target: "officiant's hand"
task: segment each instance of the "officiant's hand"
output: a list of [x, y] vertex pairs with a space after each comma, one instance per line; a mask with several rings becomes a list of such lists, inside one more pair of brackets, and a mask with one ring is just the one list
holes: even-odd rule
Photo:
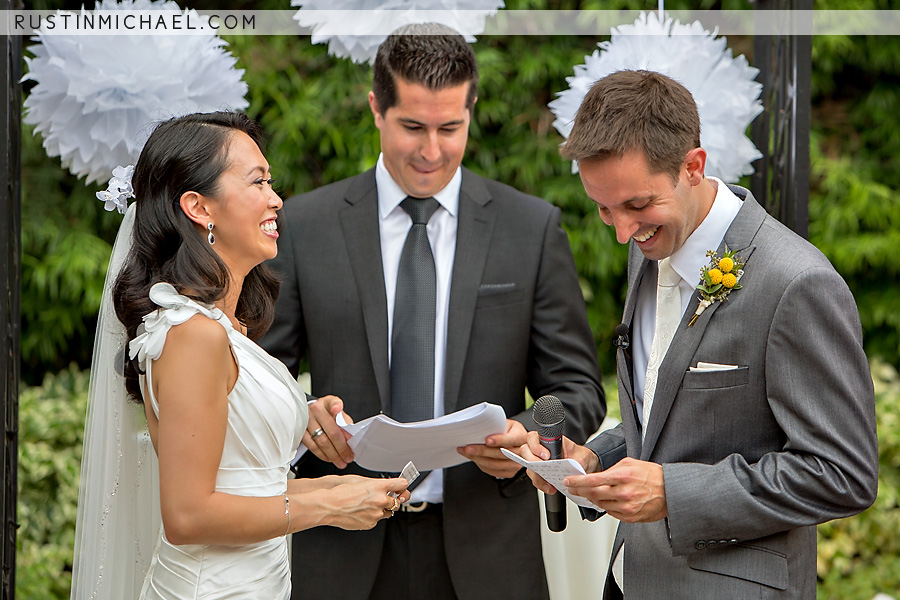
[[472, 444], [456, 449], [461, 455], [471, 460], [485, 473], [494, 477], [503, 479], [512, 477], [518, 473], [520, 465], [502, 455], [501, 448], [515, 449], [524, 444], [526, 440], [527, 431], [521, 423], [511, 419], [507, 419], [506, 433], [487, 436], [484, 444]]
[[329, 395], [321, 397], [315, 402], [308, 404], [309, 420], [307, 428], [302, 440], [305, 446], [316, 456], [324, 461], [331, 462], [341, 470], [354, 460], [354, 454], [346, 442], [351, 436], [338, 426], [336, 422], [336, 416], [342, 413], [346, 423], [354, 423], [348, 414], [343, 413], [343, 402], [338, 396]]

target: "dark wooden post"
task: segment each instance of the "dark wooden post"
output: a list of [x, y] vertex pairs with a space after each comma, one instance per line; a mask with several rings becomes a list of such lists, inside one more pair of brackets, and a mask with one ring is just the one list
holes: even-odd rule
[[[755, 172], [751, 179], [751, 191], [767, 211], [803, 237], [808, 237], [810, 160], [809, 155], [810, 129], [811, 58], [812, 36], [754, 36], [754, 63], [760, 70], [758, 79], [763, 85], [762, 97], [764, 112], [757, 117], [752, 126], [752, 139], [764, 156], [755, 163]], [[758, 10], [813, 10], [813, 0], [757, 0]]]
[[[19, 298], [20, 294], [20, 167], [21, 99], [19, 82], [22, 68], [22, 36], [0, 36], [5, 50], [5, 57], [0, 68], [1, 88], [0, 117], [3, 145], [0, 149], [0, 279], [5, 284], [0, 290], [0, 418], [2, 422], [3, 439], [0, 457], [3, 479], [2, 496], [0, 502], [3, 524], [3, 536], [0, 542], [0, 600], [14, 599], [15, 584], [17, 509], [18, 391], [20, 364], [19, 344], [20, 332]], [[21, 8], [16, 0], [0, 0], [0, 8], [7, 10]]]

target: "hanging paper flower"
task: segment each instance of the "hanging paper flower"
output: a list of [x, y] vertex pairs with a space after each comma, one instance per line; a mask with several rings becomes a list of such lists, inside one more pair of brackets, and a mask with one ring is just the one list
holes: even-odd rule
[[[599, 49], [585, 59], [585, 65], [575, 66], [575, 76], [566, 78], [571, 87], [548, 105], [556, 117], [553, 125], [566, 138], [571, 131], [576, 112], [588, 90], [598, 79], [621, 70], [651, 70], [668, 76], [682, 84], [692, 94], [697, 105], [701, 123], [701, 145], [709, 152], [705, 173], [734, 184], [741, 176], [753, 173], [751, 162], [763, 156], [745, 134], [747, 126], [763, 110], [759, 97], [763, 86], [754, 79], [759, 70], [751, 67], [743, 55], [733, 59], [731, 50], [726, 47], [726, 39], [708, 31], [698, 22], [685, 25], [668, 18], [661, 24], [657, 13], [643, 14], [632, 24], [612, 28], [610, 40], [599, 44]], [[573, 162], [573, 172], [578, 170]]]
[[[390, 32], [406, 24], [429, 22], [438, 22], [462, 33], [469, 44], [476, 41], [474, 35], [484, 31], [485, 19], [505, 6], [502, 0], [291, 0], [291, 6], [300, 7], [294, 16], [299, 25], [319, 31], [326, 25], [330, 31], [339, 26], [343, 34], [313, 33], [310, 40], [315, 44], [327, 43], [331, 55], [343, 58], [350, 58], [354, 63], [374, 62], [378, 46], [387, 38], [387, 33], [375, 35], [352, 33], [369, 31]], [[336, 13], [330, 11], [360, 11], [356, 17], [344, 12]], [[341, 23], [328, 22], [336, 18], [342, 19]]]
[[[155, 122], [189, 113], [247, 108], [247, 86], [242, 80], [243, 70], [234, 69], [236, 59], [222, 47], [227, 44], [213, 33], [171, 36], [161, 35], [50, 35], [42, 30], [34, 40], [41, 42], [29, 48], [35, 58], [26, 59], [29, 73], [23, 78], [37, 82], [24, 104], [26, 109], [25, 122], [34, 125], [49, 156], [60, 156], [62, 165], [78, 177], [87, 176], [87, 183], [105, 181], [115, 166], [134, 163]], [[95, 5], [95, 11], [128, 10], [181, 11], [176, 2], [159, 0], [103, 0]], [[203, 19], [195, 12], [190, 10], [190, 19], [198, 24]]]

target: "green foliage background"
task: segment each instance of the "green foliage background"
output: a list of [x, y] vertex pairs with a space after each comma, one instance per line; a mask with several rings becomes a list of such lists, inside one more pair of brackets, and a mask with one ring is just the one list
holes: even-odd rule
[[69, 599], [72, 559], [75, 537], [75, 526], [85, 413], [87, 405], [89, 374], [73, 365], [55, 374], [48, 374], [41, 385], [24, 389], [20, 396], [19, 429], [18, 510], [16, 595], [21, 600]]
[[818, 571], [820, 578], [818, 589], [818, 600], [871, 600], [878, 592], [900, 597], [900, 506], [900, 377], [895, 367], [875, 360], [872, 364], [872, 374], [875, 385], [879, 451], [879, 492], [874, 505], [856, 517], [834, 521], [819, 526], [818, 559]]
[[[900, 262], [893, 257], [900, 244], [900, 171], [892, 167], [900, 151], [900, 39], [889, 37], [816, 36], [813, 40], [813, 89], [810, 239], [830, 258], [855, 293], [880, 392], [878, 402], [883, 484], [876, 505], [861, 516], [821, 527], [819, 598], [871, 600], [875, 590], [900, 595], [900, 567], [898, 490], [900, 486], [900, 396], [895, 367], [900, 366]], [[48, 159], [27, 125], [23, 142], [22, 368], [27, 387], [21, 393], [20, 470], [20, 518], [17, 590], [20, 598], [66, 598], [72, 541], [86, 380], [97, 310], [108, 256], [121, 217], [104, 211], [94, 192], [60, 168], [58, 159]], [[475, 45], [482, 77], [465, 162], [471, 169], [547, 199], [561, 208], [582, 283], [603, 373], [614, 372], [610, 341], [624, 301], [626, 250], [601, 222], [569, 165], [557, 155], [558, 136], [547, 104], [601, 39], [582, 37], [481, 37]], [[308, 37], [228, 37], [249, 88], [250, 115], [261, 121], [268, 135], [267, 157], [284, 198], [357, 173], [375, 164], [379, 139], [366, 100], [371, 81], [370, 68], [327, 56], [326, 48], [310, 44]], [[648, 8], [634, 0], [508, 0], [507, 9], [589, 9]], [[893, 9], [889, 0], [817, 0], [816, 8]], [[737, 0], [666, 1], [666, 8], [750, 8], [750, 3]], [[40, 0], [28, 8], [79, 8], [81, 1]], [[287, 8], [285, 1], [227, 3], [234, 8]], [[729, 47], [752, 58], [752, 39], [729, 38]], [[200, 1], [186, 3], [195, 8], [223, 8], [224, 2]]]

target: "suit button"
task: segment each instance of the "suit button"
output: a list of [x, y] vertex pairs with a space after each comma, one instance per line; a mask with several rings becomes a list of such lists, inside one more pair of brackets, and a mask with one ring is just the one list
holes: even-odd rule
[[702, 550], [706, 548], [706, 542], [702, 541], [697, 541], [694, 547], [698, 550]]
[[711, 540], [707, 541], [707, 549], [715, 548], [717, 541], [715, 540]]
[[720, 545], [727, 545], [730, 543], [729, 540], [721, 540], [717, 543]]
[[738, 543], [738, 539], [734, 538], [730, 540], [729, 539], [729, 543], [734, 544]]

